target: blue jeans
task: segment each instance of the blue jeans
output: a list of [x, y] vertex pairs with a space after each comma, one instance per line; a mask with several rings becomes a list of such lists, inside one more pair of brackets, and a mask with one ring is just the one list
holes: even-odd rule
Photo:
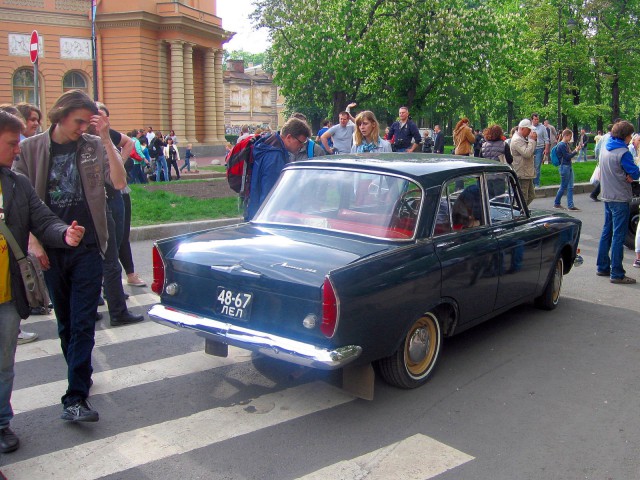
[[103, 274], [102, 260], [98, 246], [81, 243], [78, 247], [71, 249], [47, 249], [51, 268], [43, 273], [53, 302], [58, 324], [58, 332], [64, 357], [67, 363], [68, 389], [62, 399], [64, 408], [88, 397], [92, 372], [91, 355], [95, 340], [95, 326], [97, 309]]
[[10, 401], [13, 385], [15, 355], [20, 322], [20, 317], [13, 301], [11, 301], [0, 304], [0, 428], [8, 427], [13, 416], [13, 412]]
[[190, 157], [185, 156], [184, 160], [185, 162], [183, 166], [179, 168], [181, 173], [185, 167], [186, 169], [187, 167], [187, 171], [190, 172]]
[[[586, 146], [580, 150], [577, 157], [576, 161], [579, 162], [583, 161], [586, 162], [587, 160], [587, 148]], [[583, 158], [583, 160], [580, 159]]]
[[540, 148], [536, 148], [534, 160], [534, 164], [536, 175], [533, 182], [535, 187], [540, 187], [540, 174], [541, 166], [544, 154], [544, 147]]
[[569, 208], [574, 207], [573, 195], [574, 183], [574, 173], [571, 165], [562, 164], [559, 168], [561, 179], [561, 184], [554, 201], [554, 205], [560, 205], [562, 197], [566, 190], [567, 196], [567, 202]]
[[625, 275], [625, 271], [622, 265], [623, 259], [624, 240], [626, 235], [630, 210], [628, 202], [604, 202], [605, 217], [604, 224], [598, 248], [597, 263], [597, 272], [604, 272], [610, 271], [610, 279], [622, 279]]
[[144, 164], [140, 163], [141, 164], [135, 163], [132, 169], [131, 174], [132, 183], [136, 183], [141, 184], [148, 183], [147, 177], [144, 172]]
[[166, 160], [167, 159], [163, 156], [158, 156], [156, 159], [156, 181], [159, 182], [160, 180], [160, 175], [161, 169], [164, 173], [164, 181], [169, 181], [169, 177], [168, 168]]

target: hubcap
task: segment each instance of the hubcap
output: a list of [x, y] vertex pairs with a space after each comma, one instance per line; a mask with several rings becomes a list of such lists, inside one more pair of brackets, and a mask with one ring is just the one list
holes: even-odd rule
[[439, 340], [439, 328], [436, 320], [431, 314], [427, 314], [416, 322], [412, 327], [405, 340], [404, 347], [404, 362], [407, 373], [415, 379], [419, 379], [428, 374], [436, 359], [439, 348], [438, 344]]
[[419, 363], [426, 357], [430, 342], [430, 338], [428, 330], [422, 327], [415, 330], [409, 341], [408, 350], [408, 356], [412, 363]]
[[559, 298], [562, 284], [563, 276], [563, 263], [562, 259], [558, 259], [555, 270], [554, 274], [553, 283], [553, 302], [556, 304]]

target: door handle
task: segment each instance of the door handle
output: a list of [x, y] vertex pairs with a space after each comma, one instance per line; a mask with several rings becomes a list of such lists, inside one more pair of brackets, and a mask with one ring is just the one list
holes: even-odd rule
[[436, 247], [440, 248], [452, 245], [456, 242], [453, 241], [447, 241], [449, 242], [444, 242], [436, 244]]

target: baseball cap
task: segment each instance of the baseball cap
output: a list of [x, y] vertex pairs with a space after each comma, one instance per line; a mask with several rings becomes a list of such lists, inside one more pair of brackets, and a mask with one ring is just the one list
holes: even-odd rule
[[522, 120], [521, 120], [518, 126], [520, 128], [527, 128], [532, 129], [532, 124], [530, 120], [528, 119], [524, 119]]

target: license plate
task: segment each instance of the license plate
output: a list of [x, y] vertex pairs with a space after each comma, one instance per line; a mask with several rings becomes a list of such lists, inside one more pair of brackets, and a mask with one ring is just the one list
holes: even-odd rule
[[225, 287], [218, 287], [217, 290], [215, 309], [215, 313], [226, 317], [248, 321], [250, 317], [253, 295], [252, 293], [241, 292], [229, 289]]

